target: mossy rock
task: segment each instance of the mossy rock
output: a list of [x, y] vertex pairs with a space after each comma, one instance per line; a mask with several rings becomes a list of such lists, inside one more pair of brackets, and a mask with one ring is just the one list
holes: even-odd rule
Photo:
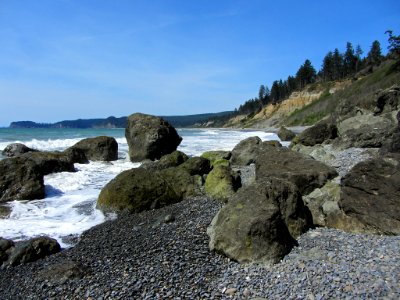
[[208, 159], [210, 162], [211, 166], [222, 163], [222, 164], [226, 165], [226, 162], [224, 161], [229, 161], [229, 160], [231, 157], [231, 152], [229, 151], [207, 151], [202, 154], [201, 157]]
[[221, 164], [214, 167], [214, 168], [208, 175], [205, 182], [205, 190], [206, 194], [215, 199], [223, 202], [227, 202], [228, 200], [236, 191], [241, 185], [240, 180], [240, 176], [237, 175], [237, 173], [233, 172], [230, 167]]

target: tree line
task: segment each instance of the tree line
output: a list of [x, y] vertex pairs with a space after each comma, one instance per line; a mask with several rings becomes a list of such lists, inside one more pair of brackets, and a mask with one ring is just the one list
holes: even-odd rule
[[[324, 58], [322, 64], [321, 69], [317, 72], [309, 59], [306, 59], [294, 76], [290, 76], [286, 79], [274, 80], [270, 90], [267, 85], [261, 85], [257, 97], [250, 99], [236, 109], [234, 113], [241, 114], [250, 114], [259, 112], [264, 106], [271, 103], [276, 104], [288, 98], [292, 92], [303, 89], [307, 85], [316, 82], [325, 82], [339, 80], [352, 77], [364, 68], [379, 65], [385, 58], [382, 54], [381, 45], [376, 39], [372, 44], [369, 51], [365, 57], [363, 57], [363, 51], [359, 44], [354, 48], [351, 42], [347, 42], [345, 52], [341, 53], [337, 48], [327, 53]], [[398, 58], [400, 57], [400, 36], [393, 35], [393, 31], [389, 30], [385, 32], [388, 34], [389, 50], [388, 56]]]

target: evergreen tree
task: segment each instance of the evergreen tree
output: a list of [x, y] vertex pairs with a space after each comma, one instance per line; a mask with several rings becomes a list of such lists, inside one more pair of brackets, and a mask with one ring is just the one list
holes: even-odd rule
[[361, 55], [363, 54], [363, 50], [362, 50], [360, 45], [357, 45], [355, 53], [356, 59], [355, 73], [356, 72], [357, 72], [361, 69], [362, 65], [362, 59]]
[[258, 98], [263, 104], [265, 96], [266, 92], [266, 89], [264, 85], [261, 85], [259, 89], [259, 96]]
[[354, 52], [354, 50], [352, 44], [349, 42], [347, 42], [346, 49], [346, 51], [343, 58], [344, 68], [344, 76], [348, 76], [354, 74], [356, 69], [357, 58]]
[[332, 69], [332, 74], [333, 80], [338, 80], [342, 78], [343, 78], [343, 58], [342, 54], [340, 54], [339, 50], [336, 48], [333, 53], [332, 59], [333, 64]]
[[321, 73], [323, 81], [332, 81], [333, 79], [333, 54], [331, 51], [324, 57], [323, 62]]
[[299, 69], [296, 74], [296, 79], [300, 88], [304, 88], [307, 84], [315, 82], [316, 76], [316, 72], [310, 61], [311, 60], [306, 59], [304, 63]]
[[270, 91], [268, 87], [269, 86], [265, 86], [265, 94], [262, 104], [264, 105], [268, 105], [266, 104], [270, 103]]
[[381, 47], [379, 41], [375, 40], [372, 44], [371, 48], [367, 56], [367, 63], [370, 65], [379, 65], [383, 58], [383, 57], [381, 53]]
[[280, 99], [280, 97], [279, 84], [277, 80], [275, 80], [272, 85], [270, 95], [270, 99], [273, 104], [277, 103]]
[[297, 89], [297, 83], [295, 77], [291, 76], [288, 76], [287, 80], [287, 84], [289, 95], [288, 95], [289, 97], [291, 93]]
[[393, 31], [391, 30], [387, 30], [385, 33], [389, 35], [389, 36], [388, 40], [389, 44], [388, 48], [390, 52], [391, 53], [397, 56], [400, 56], [400, 36], [393, 35]]

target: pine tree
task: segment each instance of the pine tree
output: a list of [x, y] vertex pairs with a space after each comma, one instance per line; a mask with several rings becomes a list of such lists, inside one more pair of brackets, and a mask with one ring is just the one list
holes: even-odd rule
[[370, 65], [379, 65], [383, 58], [383, 57], [381, 53], [381, 47], [379, 41], [375, 40], [372, 44], [371, 48], [367, 56], [367, 63]]
[[296, 74], [296, 79], [298, 83], [300, 88], [304, 88], [307, 84], [315, 82], [316, 76], [316, 72], [313, 66], [312, 65], [310, 60], [306, 59], [304, 63], [299, 69]]
[[348, 76], [354, 74], [356, 69], [356, 66], [357, 58], [354, 52], [354, 50], [352, 44], [349, 42], [347, 42], [346, 49], [346, 51], [343, 57], [344, 69], [344, 76]]
[[277, 80], [275, 80], [272, 85], [270, 95], [271, 102], [274, 104], [278, 102], [280, 99], [280, 97], [279, 84]]
[[263, 103], [264, 101], [266, 90], [265, 86], [263, 85], [261, 85], [259, 89], [258, 99]]
[[361, 68], [363, 59], [362, 61], [362, 59], [361, 55], [363, 54], [363, 50], [362, 50], [360, 45], [357, 45], [355, 53], [356, 59], [355, 73], [356, 72], [358, 72]]
[[339, 50], [336, 48], [333, 53], [333, 67], [332, 72], [333, 76], [333, 80], [338, 80], [342, 78], [343, 78], [343, 58], [342, 54], [340, 54]]
[[333, 53], [330, 51], [324, 58], [321, 72], [323, 81], [332, 81], [333, 79]]
[[387, 30], [385, 33], [389, 35], [389, 36], [388, 40], [389, 44], [388, 48], [390, 52], [391, 53], [397, 56], [400, 56], [400, 36], [393, 35], [393, 31], [391, 30]]

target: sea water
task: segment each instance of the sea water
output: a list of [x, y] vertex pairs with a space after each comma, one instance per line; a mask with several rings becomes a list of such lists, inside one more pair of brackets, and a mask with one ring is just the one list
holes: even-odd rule
[[[111, 162], [91, 162], [87, 164], [75, 164], [76, 173], [67, 172], [55, 173], [44, 176], [46, 199], [27, 201], [13, 201], [1, 205], [10, 207], [11, 213], [5, 217], [0, 217], [0, 237], [20, 240], [42, 235], [46, 235], [57, 239], [63, 247], [71, 247], [73, 239], [67, 237], [77, 237], [84, 231], [111, 218], [115, 218], [115, 214], [105, 215], [95, 208], [98, 195], [103, 187], [112, 179], [123, 171], [140, 166], [140, 163], [133, 163], [129, 161], [128, 152], [128, 145], [124, 135], [124, 129], [22, 129], [0, 128], [0, 150], [4, 149], [9, 143], [20, 142], [32, 148], [44, 151], [62, 151], [84, 138], [104, 135], [113, 137], [117, 140], [119, 149], [118, 160]], [[276, 134], [262, 131], [252, 131], [213, 129], [178, 129], [178, 133], [183, 139], [178, 149], [190, 156], [200, 156], [204, 151], [217, 150], [232, 150], [237, 143], [246, 138], [253, 136], [258, 136], [263, 140], [279, 140]]]

